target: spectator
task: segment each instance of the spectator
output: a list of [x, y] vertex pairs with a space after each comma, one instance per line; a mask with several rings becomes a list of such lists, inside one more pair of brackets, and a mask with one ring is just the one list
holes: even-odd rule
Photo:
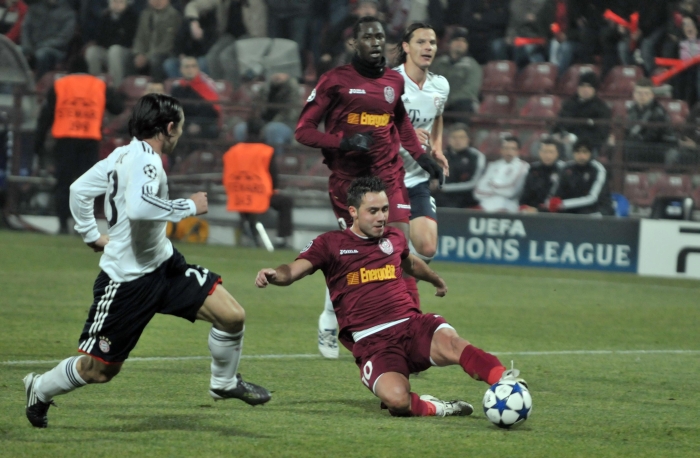
[[456, 7], [448, 4], [448, 8], [458, 12], [458, 24], [468, 28], [471, 40], [471, 51], [473, 56], [479, 64], [483, 65], [489, 60], [490, 48], [491, 44], [495, 39], [504, 37], [508, 23], [509, 7], [509, 0], [474, 0], [467, 2], [463, 0], [455, 0]]
[[148, 0], [149, 7], [142, 12], [139, 18], [138, 26], [133, 46], [134, 58], [134, 65], [139, 73], [149, 73], [153, 78], [161, 80], [165, 79], [165, 74], [163, 68], [163, 63], [173, 52], [175, 36], [181, 26], [182, 20], [181, 14], [170, 4], [170, 0]]
[[467, 55], [469, 48], [466, 29], [462, 28], [455, 31], [450, 40], [447, 54], [436, 58], [431, 69], [435, 73], [443, 76], [449, 81], [450, 91], [445, 111], [471, 112], [477, 112], [479, 100], [478, 99], [483, 79], [483, 73], [482, 69], [475, 59]]
[[[263, 135], [266, 143], [273, 146], [278, 153], [282, 153], [283, 145], [290, 143], [294, 136], [294, 131], [301, 112], [301, 101], [299, 95], [299, 86], [296, 80], [286, 73], [276, 73], [271, 75], [269, 81], [262, 86], [256, 97], [256, 103], [262, 105], [260, 118], [264, 122]], [[246, 134], [248, 127], [244, 121], [235, 127], [235, 137], [237, 141], [247, 141]]]
[[568, 134], [573, 134], [574, 139], [585, 139], [590, 143], [593, 154], [598, 154], [601, 148], [608, 138], [610, 131], [610, 126], [605, 122], [610, 120], [612, 116], [611, 110], [608, 106], [596, 93], [599, 86], [599, 80], [596, 74], [592, 72], [585, 72], [580, 75], [576, 95], [565, 101], [559, 114], [559, 118], [585, 120], [585, 124], [572, 122], [561, 121], [554, 127], [553, 132], [557, 135], [559, 140], [566, 142], [571, 138]]
[[56, 178], [55, 198], [59, 224], [59, 233], [68, 234], [68, 219], [70, 215], [69, 200], [69, 188], [72, 182], [93, 166], [98, 160], [100, 139], [102, 139], [102, 122], [105, 109], [115, 115], [123, 110], [123, 98], [111, 88], [107, 87], [103, 81], [91, 75], [81, 74], [86, 70], [84, 61], [76, 60], [70, 74], [55, 81], [52, 87], [48, 90], [46, 98], [38, 119], [35, 141], [35, 152], [41, 162], [45, 164], [44, 144], [47, 133], [51, 130], [52, 135], [56, 140], [53, 150], [55, 174]]
[[625, 31], [624, 37], [618, 44], [618, 50], [622, 63], [626, 65], [633, 65], [637, 63], [634, 57], [634, 51], [638, 47], [643, 62], [643, 66], [646, 76], [650, 76], [655, 68], [655, 59], [657, 51], [666, 35], [669, 18], [668, 0], [645, 0], [642, 8], [641, 4], [637, 6], [639, 14], [639, 29], [631, 34]]
[[297, 43], [299, 49], [302, 65], [305, 61], [304, 54], [306, 47], [307, 31], [309, 24], [311, 0], [266, 0], [268, 11], [268, 36], [271, 38], [280, 38], [291, 39]]
[[54, 69], [56, 65], [65, 60], [71, 40], [76, 30], [76, 16], [74, 11], [65, 0], [40, 0], [30, 6], [22, 26], [21, 39], [21, 48], [28, 60], [33, 61], [37, 75], [37, 79], [41, 78], [45, 73]]
[[100, 31], [100, 20], [103, 14], [109, 7], [109, 0], [70, 0], [78, 13], [78, 20], [80, 36], [84, 44], [95, 41]]
[[700, 153], [700, 102], [698, 102], [692, 108], [686, 120], [685, 128], [682, 132], [682, 136], [679, 141], [680, 149], [680, 155], [679, 162], [682, 164], [697, 164]]
[[[670, 163], [677, 159], [677, 151], [670, 150], [677, 144], [677, 138], [670, 125], [671, 120], [665, 109], [655, 98], [652, 82], [645, 77], [635, 83], [633, 95], [634, 103], [628, 108], [627, 117], [627, 125], [625, 137], [625, 152], [626, 160], [634, 162], [643, 162]], [[662, 123], [666, 125], [646, 125], [649, 123]]]
[[445, 155], [449, 164], [449, 174], [446, 178], [442, 188], [433, 193], [437, 207], [467, 208], [479, 206], [474, 196], [473, 191], [485, 168], [486, 162], [485, 155], [475, 148], [470, 146], [470, 139], [467, 125], [462, 123], [456, 123], [449, 128], [447, 141], [448, 145]]
[[574, 146], [574, 160], [568, 163], [561, 172], [558, 185], [553, 197], [548, 200], [547, 207], [550, 212], [558, 212], [597, 215], [615, 215], [613, 208], [607, 173], [605, 167], [593, 158], [590, 146], [586, 140], [579, 140]]
[[25, 2], [21, 0], [0, 0], [0, 34], [4, 35], [15, 43], [20, 44], [22, 25], [28, 8]]
[[497, 212], [516, 213], [519, 209], [519, 200], [529, 168], [529, 164], [519, 158], [520, 140], [514, 136], [507, 136], [502, 139], [500, 152], [502, 159], [489, 163], [484, 174], [479, 180], [474, 194], [482, 209], [488, 212]]
[[183, 56], [196, 57], [200, 70], [209, 75], [208, 61], [207, 57], [208, 53], [215, 43], [217, 38], [216, 23], [217, 19], [214, 11], [203, 15], [196, 21], [200, 25], [197, 27], [193, 26], [194, 21], [183, 21], [175, 38], [173, 49], [174, 56], [168, 57], [164, 63], [164, 70], [167, 77], [172, 78], [183, 76], [180, 72], [180, 61]]
[[[600, 41], [602, 49], [602, 75], [603, 77], [615, 66], [621, 63], [619, 49], [628, 32], [625, 28], [610, 20], [606, 20], [605, 25], [601, 28]], [[617, 0], [607, 2], [604, 7], [625, 20], [629, 20], [631, 14], [638, 10], [638, 3], [634, 0]]]
[[181, 101], [185, 117], [185, 131], [189, 136], [197, 138], [215, 138], [219, 136], [221, 120], [221, 108], [218, 103], [219, 97], [214, 81], [200, 70], [197, 59], [191, 56], [183, 56], [180, 60], [180, 73], [184, 76], [173, 84], [171, 95]]
[[558, 66], [560, 75], [562, 75], [574, 61], [581, 48], [582, 34], [589, 32], [582, 24], [583, 12], [577, 7], [581, 4], [571, 0], [546, 0], [538, 14], [537, 20], [540, 34], [548, 39], [548, 51], [549, 61]]
[[531, 43], [515, 47], [515, 38], [537, 39], [542, 37], [537, 21], [537, 15], [546, 0], [511, 0], [509, 10], [509, 20], [505, 36], [497, 38], [490, 43], [493, 60], [514, 60], [520, 69], [532, 62], [545, 62], [546, 51], [543, 45]]
[[[254, 225], [257, 214], [265, 213], [270, 206], [278, 212], [278, 223], [277, 227], [278, 247], [288, 247], [287, 239], [293, 234], [293, 222], [292, 217], [293, 199], [279, 193], [279, 178], [273, 148], [263, 143], [261, 137], [263, 125], [262, 121], [253, 117], [246, 122], [247, 130], [246, 135], [247, 141], [236, 144], [225, 153], [223, 159], [224, 164], [223, 181], [228, 197], [227, 210], [240, 212], [243, 220], [248, 222], [252, 233], [254, 234]], [[239, 181], [244, 181], [241, 186]], [[254, 186], [249, 185], [253, 182]]]
[[208, 17], [213, 17], [215, 21], [215, 41], [206, 54], [207, 66], [211, 77], [217, 79], [225, 79], [233, 82], [238, 81], [235, 41], [249, 33], [248, 28], [244, 20], [244, 7], [248, 6], [248, 0], [192, 0], [185, 6], [185, 18], [188, 24], [191, 37], [204, 37], [205, 31], [202, 22]]
[[85, 53], [89, 74], [96, 75], [102, 73], [106, 66], [108, 72], [112, 80], [112, 84], [116, 87], [120, 86], [130, 65], [131, 49], [136, 31], [138, 17], [128, 4], [128, 0], [109, 0], [109, 7], [100, 18], [98, 23], [96, 41], [87, 47]]
[[520, 197], [520, 211], [527, 213], [535, 213], [544, 209], [544, 205], [547, 199], [552, 197], [557, 187], [559, 174], [565, 165], [564, 161], [559, 160], [559, 151], [558, 144], [552, 139], [544, 139], [540, 144], [538, 155], [540, 160], [531, 164], [530, 168], [527, 175], [522, 193]]
[[[684, 100], [691, 106], [694, 104], [700, 94], [700, 73], [697, 66], [692, 66], [681, 73], [675, 78], [674, 85], [674, 96], [679, 99]], [[684, 39], [679, 43], [678, 50], [681, 59], [688, 60], [700, 55], [700, 40], [698, 37], [698, 21], [696, 17], [689, 15], [685, 15], [682, 20], [682, 24]]]

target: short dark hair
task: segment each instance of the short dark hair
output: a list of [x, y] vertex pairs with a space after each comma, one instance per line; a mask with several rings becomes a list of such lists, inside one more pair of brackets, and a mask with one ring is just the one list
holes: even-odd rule
[[635, 82], [635, 86], [640, 87], [644, 87], [653, 88], [653, 84], [651, 80], [647, 77], [643, 77], [641, 78]]
[[159, 134], [162, 134], [169, 137], [167, 129], [168, 124], [172, 122], [176, 125], [182, 121], [182, 104], [176, 99], [167, 95], [151, 93], [143, 96], [136, 103], [134, 107], [128, 123], [128, 131], [130, 136], [135, 137], [139, 140], [152, 138]]
[[469, 128], [467, 124], [462, 122], [458, 122], [449, 126], [447, 130], [448, 134], [451, 134], [457, 131], [462, 130], [469, 136], [470, 136]]
[[540, 146], [543, 145], [554, 145], [556, 148], [558, 153], [559, 153], [561, 148], [561, 144], [553, 138], [550, 136], [546, 136], [540, 140]]
[[414, 22], [406, 28], [403, 36], [401, 41], [397, 45], [398, 56], [397, 59], [398, 64], [402, 64], [406, 62], [407, 58], [407, 53], [403, 49], [403, 43], [409, 43], [412, 38], [415, 31], [419, 29], [430, 29], [436, 31], [432, 26], [426, 23], [418, 22]]
[[360, 31], [360, 28], [361, 24], [368, 23], [376, 22], [383, 26], [382, 22], [376, 17], [374, 16], [366, 16], [357, 20], [357, 21], [353, 27], [353, 38], [357, 39]]
[[521, 146], [521, 143], [518, 137], [514, 135], [510, 134], [506, 135], [507, 136], [502, 137], [502, 143], [509, 142], [514, 142], [516, 143], [518, 148], [522, 147]]
[[586, 148], [589, 152], [593, 153], [593, 148], [589, 140], [588, 140], [584, 138], [579, 138], [574, 144], [572, 148], [572, 152], [575, 152], [582, 148]]
[[383, 181], [379, 177], [373, 176], [366, 176], [355, 179], [351, 183], [347, 192], [347, 204], [349, 208], [351, 206], [359, 209], [362, 201], [365, 194], [370, 193], [386, 192], [386, 187]]

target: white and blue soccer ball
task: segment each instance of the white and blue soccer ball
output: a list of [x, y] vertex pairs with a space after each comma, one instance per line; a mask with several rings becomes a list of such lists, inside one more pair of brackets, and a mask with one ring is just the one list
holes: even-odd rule
[[501, 380], [490, 387], [486, 392], [483, 399], [483, 407], [485, 415], [492, 423], [501, 428], [510, 428], [521, 424], [528, 419], [531, 414], [533, 405], [531, 396], [526, 386], [514, 380]]

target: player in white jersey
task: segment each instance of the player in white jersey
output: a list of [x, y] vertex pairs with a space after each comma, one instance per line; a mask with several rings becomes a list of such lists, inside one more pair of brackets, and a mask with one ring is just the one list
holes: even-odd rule
[[[432, 154], [436, 161], [443, 166], [445, 176], [449, 175], [449, 166], [442, 150], [443, 122], [442, 113], [450, 91], [449, 83], [446, 78], [428, 71], [437, 51], [437, 38], [432, 26], [422, 23], [414, 23], [407, 28], [399, 48], [399, 66], [394, 69], [404, 76], [405, 84], [405, 91], [402, 99], [416, 132], [426, 149], [430, 148]], [[400, 152], [404, 162], [405, 174], [405, 183], [409, 193], [411, 209], [409, 232], [412, 253], [426, 262], [430, 262], [437, 251], [437, 218], [435, 201], [430, 192], [438, 186], [437, 182], [431, 183], [429, 177], [402, 146]], [[415, 300], [419, 305], [418, 291], [412, 276], [412, 282], [408, 285]]]
[[[449, 175], [449, 165], [442, 151], [442, 139], [443, 127], [442, 112], [449, 94], [449, 84], [444, 77], [430, 73], [428, 69], [437, 52], [437, 38], [432, 26], [421, 23], [414, 23], [407, 28], [399, 48], [399, 60], [401, 65], [393, 69], [403, 75], [405, 82], [405, 91], [402, 99], [417, 134], [426, 149], [430, 147], [433, 158], [442, 166], [444, 175]], [[427, 263], [434, 257], [437, 247], [437, 218], [435, 200], [430, 194], [430, 177], [402, 146], [399, 150], [404, 162], [405, 174], [405, 184], [408, 190], [411, 210], [409, 233], [412, 253]], [[338, 338], [338, 325], [333, 305], [327, 289], [324, 310], [319, 319], [318, 346], [320, 353], [327, 358], [338, 358], [339, 353]], [[414, 301], [419, 304], [418, 288], [414, 277], [404, 276], [405, 282]], [[341, 230], [345, 228], [342, 220], [339, 220]], [[432, 186], [436, 187], [440, 185], [436, 181]]]
[[[26, 415], [33, 427], [47, 428], [47, 413], [54, 396], [67, 393], [88, 384], [108, 382], [117, 375], [147, 324], [156, 313], [173, 315], [193, 321], [202, 320], [212, 323], [208, 341], [212, 357], [209, 394], [215, 399], [238, 398], [251, 405], [266, 403], [272, 395], [265, 388], [244, 381], [237, 372], [243, 340], [245, 311], [221, 285], [221, 277], [200, 266], [188, 264], [165, 236], [166, 221], [176, 222], [186, 217], [206, 213], [208, 209], [207, 194], [201, 191], [185, 199], [169, 200], [166, 175], [163, 169], [161, 155], [172, 153], [181, 135], [185, 119], [180, 103], [174, 98], [158, 94], [150, 94], [141, 98], [135, 106], [129, 124], [129, 133], [134, 137], [129, 145], [119, 148], [75, 181], [71, 187], [70, 207], [76, 223], [75, 228], [89, 247], [98, 252], [104, 252], [100, 260], [101, 271], [93, 287], [94, 301], [79, 340], [79, 351], [86, 356], [73, 356], [62, 361], [53, 369], [41, 375], [30, 373], [24, 379], [27, 398]], [[94, 216], [94, 198], [104, 194], [109, 234], [100, 234]]]

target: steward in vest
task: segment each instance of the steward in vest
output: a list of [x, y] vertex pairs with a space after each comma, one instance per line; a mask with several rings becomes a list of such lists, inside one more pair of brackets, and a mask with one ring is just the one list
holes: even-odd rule
[[227, 210], [240, 212], [242, 217], [252, 221], [249, 215], [263, 214], [271, 207], [278, 212], [278, 224], [277, 228], [278, 246], [285, 246], [287, 243], [285, 239], [293, 234], [292, 217], [293, 199], [278, 193], [278, 174], [274, 155], [274, 148], [261, 142], [261, 133], [264, 123], [258, 119], [252, 119], [247, 122], [247, 142], [238, 143], [229, 149], [223, 156], [223, 183], [228, 197]]
[[46, 135], [49, 130], [56, 141], [53, 150], [54, 175], [57, 181], [55, 191], [56, 210], [59, 218], [59, 233], [68, 234], [67, 222], [70, 215], [69, 196], [71, 183], [98, 162], [100, 142], [102, 138], [102, 125], [105, 109], [116, 116], [124, 109], [123, 98], [98, 78], [81, 72], [86, 69], [83, 61], [80, 69], [81, 64], [75, 64], [74, 72], [55, 81], [53, 86], [48, 91], [38, 121], [35, 142], [35, 152], [44, 164], [44, 144]]

